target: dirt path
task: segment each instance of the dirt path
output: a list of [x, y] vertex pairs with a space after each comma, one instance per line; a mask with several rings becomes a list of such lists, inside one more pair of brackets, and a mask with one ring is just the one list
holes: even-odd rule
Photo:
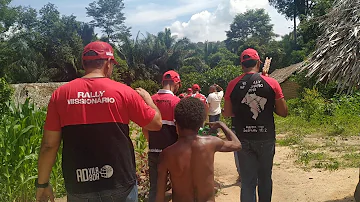
[[[277, 147], [274, 163], [273, 174], [273, 202], [354, 202], [353, 193], [356, 186], [359, 174], [359, 169], [343, 169], [333, 172], [314, 169], [309, 172], [307, 172], [299, 168], [294, 165], [294, 158], [290, 157], [292, 151], [287, 147]], [[236, 170], [233, 153], [217, 153], [215, 157], [215, 179], [223, 185], [220, 193], [216, 199], [217, 202], [234, 202], [239, 201], [240, 193], [240, 189], [239, 184], [236, 184], [237, 173]]]
[[[291, 157], [292, 151], [289, 147], [277, 147], [274, 163], [273, 174], [273, 202], [354, 202], [353, 193], [356, 186], [359, 174], [359, 169], [344, 169], [333, 172], [313, 169], [309, 172], [303, 170], [294, 165], [295, 158]], [[240, 188], [236, 181], [237, 175], [233, 153], [217, 153], [215, 157], [215, 177], [216, 181], [221, 183], [222, 187], [221, 190], [216, 199], [217, 202], [239, 202], [240, 194]], [[56, 200], [58, 202], [66, 202], [65, 198]]]

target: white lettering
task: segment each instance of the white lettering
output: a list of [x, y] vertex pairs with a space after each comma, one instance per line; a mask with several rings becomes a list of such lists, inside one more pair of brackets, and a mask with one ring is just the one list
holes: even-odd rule
[[88, 169], [82, 169], [82, 182], [85, 182], [89, 181], [89, 176]]
[[[100, 173], [103, 178], [110, 178], [113, 174], [113, 169], [111, 166], [107, 165], [103, 167], [102, 168], [100, 171], [99, 167], [86, 168], [82, 169], [77, 169], [76, 172], [76, 177], [78, 182], [89, 182], [96, 181], [100, 180]], [[104, 173], [101, 173], [102, 172]]]
[[78, 92], [78, 98], [82, 97], [83, 98], [84, 97], [84, 93], [82, 92]]
[[82, 174], [81, 169], [77, 169], [76, 171], [77, 179], [78, 182], [82, 182]]

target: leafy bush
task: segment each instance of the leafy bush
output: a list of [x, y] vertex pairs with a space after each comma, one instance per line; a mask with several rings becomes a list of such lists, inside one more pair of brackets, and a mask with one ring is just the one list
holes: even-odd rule
[[202, 74], [198, 74], [197, 72], [192, 72], [184, 75], [180, 75], [181, 77], [182, 83], [182, 87], [180, 90], [181, 92], [185, 92], [187, 88], [191, 87], [194, 83], [196, 83], [200, 85], [202, 89], [203, 90], [201, 90], [203, 94], [207, 94], [208, 92], [209, 87], [215, 83], [219, 85], [225, 90], [227, 86], [230, 81], [238, 76], [242, 73], [242, 71], [241, 67], [233, 65], [228, 65], [226, 66], [218, 66], [212, 69], [207, 70], [206, 72]]
[[[24, 104], [16, 105], [12, 103], [8, 106], [9, 112], [1, 117], [0, 134], [0, 173], [3, 173], [0, 176], [0, 190], [3, 190], [0, 194], [0, 201], [15, 201], [24, 202], [33, 201], [35, 194], [34, 183], [34, 179], [37, 178], [37, 162], [43, 130], [43, 126], [46, 115], [46, 110], [38, 110], [34, 105], [29, 103], [27, 99]], [[64, 195], [65, 191], [63, 184], [60, 159], [61, 159], [61, 152], [59, 152], [57, 156], [58, 160], [54, 166], [52, 173], [51, 182], [57, 197]]]
[[134, 82], [131, 85], [132, 88], [135, 88], [140, 87], [146, 90], [151, 94], [154, 94], [159, 90], [160, 86], [159, 84], [152, 80], [138, 80]]
[[146, 198], [148, 198], [149, 190], [150, 186], [149, 175], [148, 158], [147, 153], [147, 141], [141, 130], [142, 129], [134, 124], [133, 123], [130, 127], [131, 135], [134, 146], [135, 154], [136, 158], [136, 171], [138, 187], [138, 192], [139, 200], [140, 202], [145, 201]]
[[277, 132], [287, 132], [304, 135], [312, 133], [320, 133], [333, 136], [336, 135], [342, 135], [351, 136], [360, 134], [360, 130], [358, 126], [360, 123], [360, 93], [356, 93], [352, 95], [338, 95], [330, 99], [325, 98], [317, 89], [307, 89], [305, 88], [301, 98], [292, 99], [287, 101], [290, 116], [284, 119], [276, 117], [277, 128]]
[[13, 93], [13, 89], [10, 86], [6, 81], [4, 78], [0, 78], [0, 114], [2, 114], [6, 112], [8, 108], [7, 105], [10, 100]]

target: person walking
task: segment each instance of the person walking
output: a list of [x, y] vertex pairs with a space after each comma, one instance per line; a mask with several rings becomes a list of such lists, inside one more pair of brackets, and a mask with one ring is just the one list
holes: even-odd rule
[[241, 201], [246, 202], [256, 202], [256, 185], [258, 185], [258, 190], [259, 202], [270, 202], [272, 194], [272, 172], [273, 160], [275, 152], [275, 135], [274, 112], [280, 116], [285, 117], [287, 116], [288, 111], [280, 85], [275, 79], [259, 74], [261, 60], [256, 50], [248, 49], [242, 52], [240, 59], [244, 74], [241, 75], [229, 82], [225, 95], [224, 116], [233, 118], [236, 134], [239, 138], [243, 147], [238, 153], [238, 157], [241, 176]]
[[194, 84], [192, 87], [193, 95], [191, 96], [199, 99], [201, 100], [199, 101], [202, 101], [206, 106], [206, 97], [202, 94], [200, 92], [201, 89], [199, 85], [198, 84]]
[[149, 198], [149, 202], [154, 202], [156, 198], [157, 187], [158, 169], [159, 156], [162, 151], [169, 146], [173, 144], [177, 141], [178, 137], [174, 120], [174, 112], [176, 105], [180, 102], [180, 98], [175, 95], [181, 86], [181, 82], [179, 74], [176, 72], [171, 70], [164, 73], [162, 81], [162, 88], [156, 94], [152, 96], [153, 101], [159, 109], [162, 117], [162, 129], [159, 131], [150, 131], [143, 129], [145, 136], [148, 136], [149, 142], [148, 163], [149, 169], [150, 185]]
[[211, 86], [210, 85], [209, 92], [210, 93], [207, 98], [208, 107], [209, 111], [208, 109], [209, 122], [213, 122], [220, 121], [221, 109], [221, 103], [223, 96], [224, 95], [223, 90], [219, 85], [215, 84]]
[[112, 73], [113, 65], [117, 63], [114, 58], [114, 53], [110, 44], [96, 40], [85, 47], [82, 56], [83, 65], [85, 72], [85, 76], [74, 80], [56, 89], [51, 97], [48, 108], [38, 162], [38, 178], [35, 183], [37, 201], [54, 201], [54, 195], [49, 181], [52, 167], [55, 162], [61, 140], [63, 141], [62, 168], [68, 202], [90, 201], [94, 202], [114, 201], [137, 202], [136, 168], [134, 150], [129, 134], [129, 120], [148, 130], [160, 130], [162, 125], [160, 112], [152, 100], [148, 92], [140, 88], [134, 90], [126, 85], [109, 79]]

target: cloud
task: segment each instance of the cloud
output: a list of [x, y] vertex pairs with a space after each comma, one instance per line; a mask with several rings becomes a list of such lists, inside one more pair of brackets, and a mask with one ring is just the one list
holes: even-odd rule
[[213, 8], [218, 4], [219, 0], [199, 0], [195, 1], [191, 0], [179, 0], [171, 3], [150, 3], [139, 5], [132, 9], [129, 9], [126, 13], [127, 23], [134, 25], [144, 25], [150, 23], [174, 20], [178, 18], [186, 15], [190, 15], [196, 12], [198, 12], [204, 9]]
[[249, 9], [261, 8], [265, 8], [268, 13], [272, 19], [273, 24], [275, 24], [274, 29], [276, 34], [284, 35], [290, 31], [288, 27], [291, 26], [291, 22], [287, 21], [284, 17], [277, 13], [276, 10], [269, 6], [267, 0], [222, 0], [218, 5], [215, 11], [211, 12], [204, 10], [192, 15], [190, 19], [186, 22], [176, 21], [172, 23], [169, 27], [172, 31], [173, 35], [176, 35], [181, 38], [183, 37], [187, 37], [195, 42], [208, 40], [209, 41], [218, 41], [226, 39], [225, 31], [229, 30], [229, 26], [232, 22], [236, 14], [244, 12]]

